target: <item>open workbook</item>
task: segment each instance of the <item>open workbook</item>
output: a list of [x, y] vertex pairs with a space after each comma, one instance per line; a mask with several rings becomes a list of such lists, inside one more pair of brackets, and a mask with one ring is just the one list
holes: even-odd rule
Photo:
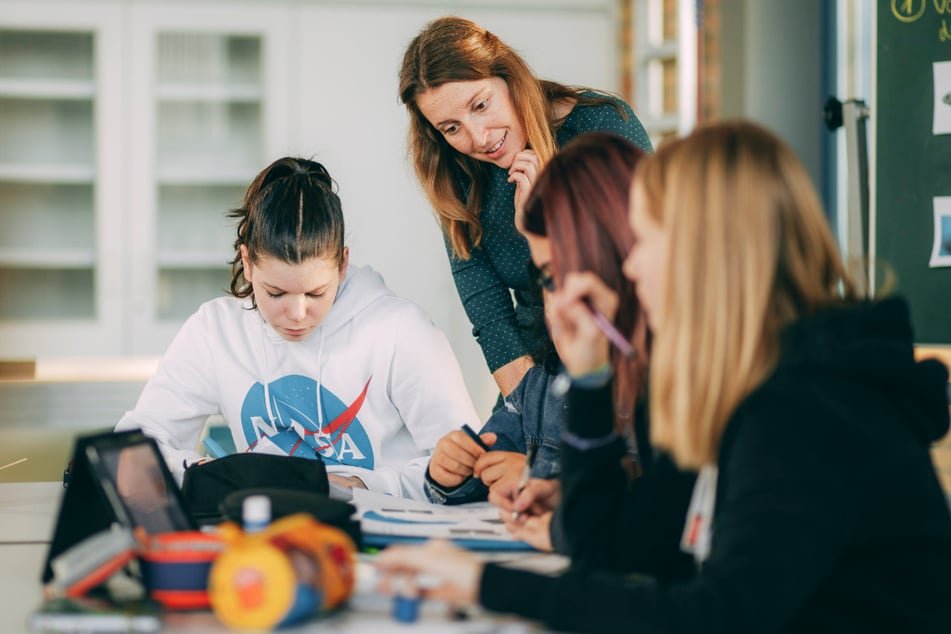
[[364, 489], [354, 489], [352, 503], [357, 507], [365, 545], [382, 546], [401, 541], [419, 541], [435, 538], [452, 540], [467, 548], [485, 550], [532, 550], [532, 546], [512, 537], [499, 517], [499, 508], [487, 502], [471, 503], [453, 506], [440, 505], [368, 491]]

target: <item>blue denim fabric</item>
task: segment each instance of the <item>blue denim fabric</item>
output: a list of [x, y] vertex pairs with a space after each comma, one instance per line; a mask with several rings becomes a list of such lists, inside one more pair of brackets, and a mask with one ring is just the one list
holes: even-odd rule
[[[482, 428], [480, 433], [493, 432], [499, 436], [492, 449], [527, 454], [529, 447], [535, 447], [536, 453], [532, 468], [532, 476], [538, 478], [554, 478], [560, 473], [560, 449], [561, 435], [567, 416], [566, 399], [551, 387], [559, 374], [548, 372], [540, 366], [535, 366], [528, 371], [519, 384], [505, 399], [504, 406], [495, 411]], [[436, 503], [453, 504], [487, 500], [488, 489], [478, 478], [472, 478], [455, 488], [447, 490], [433, 481], [427, 472], [424, 488], [430, 500]]]

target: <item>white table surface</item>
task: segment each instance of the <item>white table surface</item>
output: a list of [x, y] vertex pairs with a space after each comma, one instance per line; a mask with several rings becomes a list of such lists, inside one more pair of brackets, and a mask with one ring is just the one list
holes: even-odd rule
[[[40, 573], [46, 555], [63, 489], [61, 482], [34, 482], [28, 483], [0, 483], [0, 630], [5, 634], [28, 633], [27, 618], [42, 600]], [[522, 634], [545, 631], [532, 623], [489, 615], [476, 610], [472, 617], [464, 621], [450, 621], [448, 606], [438, 602], [423, 602], [419, 620], [412, 624], [401, 624], [391, 617], [391, 598], [375, 593], [371, 580], [358, 576], [357, 589], [346, 608], [331, 616], [320, 616], [292, 628], [282, 628], [280, 632], [290, 634], [309, 632], [345, 632], [374, 634], [416, 632], [482, 634]], [[181, 613], [166, 613], [163, 623], [163, 631], [197, 634], [230, 632], [209, 611]], [[522, 554], [506, 554], [520, 560], [518, 564], [541, 571], [553, 570], [564, 564], [561, 558], [542, 554]], [[358, 571], [366, 571], [372, 567], [358, 565]]]
[[52, 530], [61, 497], [64, 490], [62, 482], [27, 482], [25, 483], [0, 483], [0, 544], [50, 542]]

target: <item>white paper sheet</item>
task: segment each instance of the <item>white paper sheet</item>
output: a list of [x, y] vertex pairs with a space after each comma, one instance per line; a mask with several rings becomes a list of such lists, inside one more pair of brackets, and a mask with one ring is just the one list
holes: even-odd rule
[[951, 133], [951, 61], [933, 62], [934, 105], [933, 110], [933, 135]]
[[393, 519], [407, 520], [423, 522], [459, 522], [466, 519], [485, 520], [499, 520], [499, 509], [488, 502], [480, 502], [448, 506], [392, 496], [386, 494], [355, 488], [352, 502], [357, 508], [361, 516], [368, 511], [373, 511], [380, 515]]
[[434, 504], [372, 492], [362, 489], [354, 489], [353, 504], [357, 507], [363, 533], [376, 535], [515, 542], [500, 518], [498, 508], [487, 502], [474, 503], [452, 506]]

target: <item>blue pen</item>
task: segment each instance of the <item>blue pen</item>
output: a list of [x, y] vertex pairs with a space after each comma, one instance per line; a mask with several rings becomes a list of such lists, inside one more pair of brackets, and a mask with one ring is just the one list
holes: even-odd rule
[[490, 451], [490, 448], [480, 437], [467, 423], [462, 426], [462, 430], [475, 442], [485, 451]]

